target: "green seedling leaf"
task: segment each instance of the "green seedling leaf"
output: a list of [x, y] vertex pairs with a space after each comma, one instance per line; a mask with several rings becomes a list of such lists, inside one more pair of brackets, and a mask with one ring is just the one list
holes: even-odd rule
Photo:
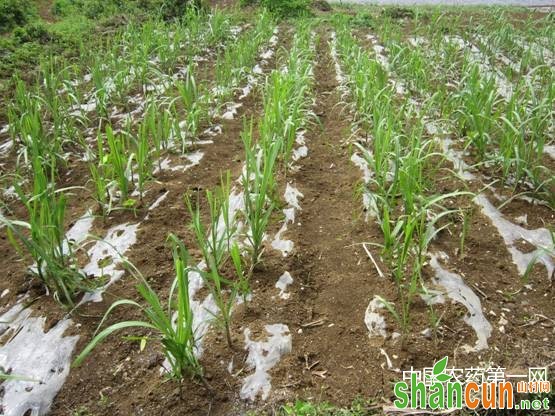
[[112, 325], [108, 327], [96, 335], [93, 339], [85, 348], [76, 358], [72, 364], [72, 367], [76, 367], [80, 365], [96, 346], [98, 344], [111, 334], [117, 331], [128, 328], [144, 328], [156, 330], [156, 326], [147, 322], [141, 321], [124, 321]]
[[40, 383], [40, 380], [34, 379], [29, 377], [11, 374], [7, 374], [1, 371], [0, 372], [0, 380], [9, 381], [9, 380], [20, 381], [33, 382]]

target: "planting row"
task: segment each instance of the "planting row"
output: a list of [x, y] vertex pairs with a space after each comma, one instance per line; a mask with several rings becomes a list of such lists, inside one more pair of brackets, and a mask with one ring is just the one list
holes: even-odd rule
[[[463, 59], [468, 59], [472, 52], [464, 53], [453, 62], [444, 56], [450, 49], [450, 39], [446, 38], [441, 47], [428, 50], [429, 43], [423, 40], [406, 45], [401, 45], [391, 33], [385, 49], [372, 34], [367, 37], [368, 49], [361, 48], [344, 23], [338, 22], [338, 37], [332, 37], [331, 48], [336, 60], [337, 78], [344, 95], [349, 95], [355, 120], [354, 133], [356, 151], [351, 160], [363, 170], [366, 187], [362, 198], [368, 216], [376, 220], [382, 233], [383, 241], [372, 243], [380, 248], [380, 257], [397, 286], [397, 297], [394, 303], [377, 295], [367, 309], [365, 320], [371, 334], [386, 336], [386, 322], [378, 310], [384, 309], [391, 313], [406, 337], [410, 328], [412, 307], [421, 297], [428, 304], [431, 331], [438, 331], [441, 320], [434, 305], [443, 302], [441, 291], [468, 309], [466, 321], [476, 332], [478, 338], [475, 347], [468, 347], [467, 351], [484, 349], [493, 329], [482, 311], [480, 300], [458, 275], [447, 270], [438, 260], [447, 260], [447, 256], [437, 249], [430, 251], [431, 246], [443, 246], [434, 240], [443, 240], [455, 217], [462, 219], [458, 252], [462, 257], [469, 228], [468, 197], [476, 204], [490, 221], [504, 241], [518, 271], [525, 278], [537, 262], [546, 266], [548, 278], [553, 274], [553, 239], [548, 228], [529, 230], [505, 219], [483, 193], [477, 196], [466, 187], [446, 192], [443, 184], [439, 193], [435, 189], [446, 180], [437, 178], [444, 159], [455, 164], [453, 179], [471, 180], [477, 178], [462, 159], [462, 152], [453, 149], [447, 132], [462, 131], [467, 150], [480, 137], [488, 137], [482, 162], [490, 155], [489, 161], [500, 163], [493, 143], [500, 145], [493, 133], [487, 132], [482, 136], [468, 127], [461, 127], [461, 120], [472, 118], [472, 110], [487, 111], [485, 105], [471, 102], [484, 90], [483, 69], [476, 66], [468, 71]], [[549, 168], [541, 166], [539, 162], [544, 161], [543, 144], [553, 123], [548, 90], [537, 106], [530, 106], [528, 100], [533, 89], [530, 85], [509, 100], [495, 99], [496, 105], [522, 106], [526, 119], [517, 118], [521, 124], [510, 133], [514, 144], [506, 146], [517, 153], [503, 153], [511, 181], [504, 180], [515, 187], [524, 179], [512, 175], [521, 173], [530, 180], [536, 173], [537, 179], [534, 195], [549, 197], [552, 178]], [[454, 75], [451, 70], [459, 64], [460, 78], [458, 82], [450, 78], [448, 84], [419, 83], [430, 73]], [[428, 263], [436, 275], [431, 282], [424, 278], [425, 267]], [[517, 244], [521, 239], [532, 245], [533, 251], [523, 251]], [[476, 126], [483, 126], [486, 115], [476, 115]], [[522, 153], [529, 158], [518, 159], [519, 147], [530, 151]], [[371, 253], [367, 251], [380, 275], [384, 275]], [[473, 84], [468, 77], [478, 77], [476, 89], [469, 91]], [[428, 287], [430, 283], [443, 289], [439, 292]], [[495, 124], [500, 116], [489, 115]], [[437, 62], [432, 60], [433, 51], [437, 52]], [[498, 92], [488, 92], [488, 97], [495, 97]], [[489, 81], [490, 87], [495, 91], [495, 82]], [[452, 87], [459, 87], [459, 91], [451, 92]], [[474, 157], [480, 157], [480, 152], [473, 152]], [[412, 93], [412, 98], [406, 94], [408, 88]], [[396, 78], [401, 73], [404, 79]]]

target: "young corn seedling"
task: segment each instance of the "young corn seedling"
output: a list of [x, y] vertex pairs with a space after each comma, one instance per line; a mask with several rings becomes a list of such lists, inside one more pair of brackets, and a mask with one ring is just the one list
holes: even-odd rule
[[277, 71], [273, 71], [267, 82], [264, 97], [264, 116], [260, 125], [261, 147], [265, 149], [275, 142], [278, 142], [282, 148], [280, 152], [286, 153], [288, 143], [293, 142], [295, 137], [295, 132], [292, 127], [292, 121], [289, 117], [289, 112], [286, 107], [289, 97], [294, 93], [291, 79]]
[[165, 35], [165, 40], [159, 41], [159, 45], [156, 49], [156, 56], [160, 62], [157, 64], [162, 72], [163, 74], [168, 74], [177, 66], [180, 55], [180, 39], [174, 34], [172, 38], [165, 27], [165, 30], [160, 34]]
[[161, 109], [158, 103], [153, 99], [149, 104], [146, 111], [146, 117], [144, 122], [147, 126], [148, 132], [154, 144], [158, 158], [159, 163], [160, 159], [161, 150], [169, 148], [170, 141], [173, 137], [172, 131], [173, 125], [173, 118], [171, 112], [167, 109], [160, 111]]
[[300, 28], [294, 39], [292, 48], [287, 58], [287, 65], [283, 71], [274, 71], [267, 82], [264, 97], [264, 116], [260, 127], [262, 148], [265, 148], [274, 141], [281, 142], [280, 156], [285, 172], [290, 163], [297, 132], [308, 121], [311, 114], [310, 108], [311, 104], [310, 94], [313, 79], [312, 70], [312, 51], [310, 45], [311, 34], [309, 26]]
[[[198, 133], [201, 122], [202, 122], [208, 119], [208, 112], [206, 108], [206, 99], [199, 94], [199, 88], [198, 88], [194, 77], [192, 64], [188, 66], [184, 80], [175, 83], [181, 98], [181, 102], [186, 112], [186, 118], [185, 122], [186, 130], [186, 137], [190, 139], [193, 142]], [[185, 140], [181, 151], [184, 152]]]
[[[434, 339], [435, 342], [438, 342], [438, 330], [442, 321], [443, 317], [446, 312], [445, 310], [441, 315], [438, 315], [436, 308], [433, 302], [431, 302], [427, 305], [428, 307], [428, 316]], [[432, 292], [432, 293], [423, 285], [421, 289], [421, 296], [425, 296], [431, 299], [438, 295]]]
[[[209, 120], [209, 114], [205, 103], [205, 99], [201, 99], [195, 103], [189, 110], [186, 115], [186, 124], [185, 122], [186, 132], [182, 137], [184, 138], [183, 140], [182, 153], [185, 153], [185, 148], [189, 143], [194, 146], [195, 140], [200, 130], [201, 123]], [[188, 142], [184, 141], [187, 138], [191, 140]]]
[[58, 146], [74, 145], [82, 127], [86, 125], [86, 117], [80, 114], [76, 114], [71, 111], [75, 106], [80, 107], [79, 93], [74, 85], [68, 80], [71, 73], [71, 67], [63, 67], [58, 59], [50, 57], [41, 63], [40, 68], [40, 84], [37, 89], [41, 93], [35, 98], [40, 101], [40, 104], [43, 110], [43, 118], [49, 122], [48, 132], [49, 140], [59, 142]]
[[142, 200], [145, 185], [146, 181], [150, 179], [152, 175], [152, 167], [153, 163], [151, 158], [148, 131], [146, 125], [141, 124], [138, 129], [138, 136], [135, 145], [135, 155], [137, 179], [137, 189]]
[[[139, 336], [141, 340], [156, 340], [162, 345], [165, 356], [170, 366], [169, 376], [179, 380], [187, 376], [198, 378], [205, 386], [209, 387], [203, 376], [203, 370], [195, 354], [195, 337], [193, 323], [193, 314], [190, 303], [188, 274], [190, 270], [188, 266], [189, 260], [188, 252], [182, 242], [175, 235], [170, 235], [168, 239], [171, 244], [176, 276], [171, 286], [167, 302], [165, 306], [140, 272], [131, 265], [127, 264], [129, 268], [139, 281], [137, 289], [145, 305], [140, 304], [132, 300], [124, 299], [114, 302], [106, 312], [94, 337], [73, 362], [73, 366], [80, 366], [86, 358], [105, 338], [118, 331], [129, 328], [145, 329], [156, 333], [154, 337]], [[98, 332], [113, 310], [120, 306], [130, 306], [139, 310], [143, 316], [143, 320], [137, 321], [124, 321], [113, 324]]]
[[55, 168], [59, 164], [65, 164], [62, 137], [48, 132], [48, 129], [43, 120], [43, 101], [34, 93], [28, 91], [24, 83], [20, 80], [16, 79], [16, 90], [15, 99], [8, 109], [8, 119], [10, 124], [9, 131], [15, 145], [22, 144], [17, 161], [19, 167], [22, 157], [24, 164], [29, 164], [31, 155], [35, 155], [43, 160], [43, 163], [48, 164], [53, 168], [56, 174]]
[[14, 96], [13, 102], [8, 105], [7, 112], [9, 127], [9, 133], [15, 147], [19, 143], [21, 131], [22, 133], [21, 119], [24, 114], [33, 113], [38, 111], [38, 107], [36, 101], [32, 99], [31, 94], [27, 93], [25, 82], [14, 76], [13, 81], [15, 85]]
[[248, 129], [245, 121], [245, 126], [241, 135], [245, 150], [245, 169], [242, 176], [242, 180], [244, 191], [245, 214], [248, 227], [247, 238], [250, 244], [251, 258], [249, 276], [251, 276], [255, 267], [259, 263], [263, 248], [264, 235], [274, 208], [273, 195], [275, 187], [274, 177], [277, 160], [281, 145], [278, 141], [273, 141], [261, 149], [254, 145], [252, 139], [252, 121]]
[[33, 182], [30, 196], [26, 192], [17, 182], [14, 186], [17, 194], [27, 211], [28, 221], [11, 220], [0, 214], [0, 220], [6, 227], [9, 241], [21, 254], [23, 246], [35, 262], [31, 270], [47, 288], [58, 302], [69, 308], [73, 307], [76, 296], [81, 292], [89, 290], [91, 286], [78, 268], [72, 246], [65, 240], [64, 224], [66, 209], [66, 198], [63, 189], [56, 190], [52, 179], [54, 174], [49, 166], [42, 163], [42, 159], [36, 154], [32, 154]]
[[235, 51], [235, 49], [227, 49], [221, 57], [216, 61], [216, 85], [218, 85], [216, 92], [218, 103], [224, 103], [232, 96], [234, 88], [239, 85], [239, 74], [242, 68], [236, 65], [236, 58], [243, 52], [246, 45], [245, 40], [237, 45], [241, 48], [239, 53]]
[[54, 137], [61, 137], [63, 133], [63, 115], [63, 109], [62, 96], [59, 92], [63, 85], [61, 81], [64, 75], [64, 70], [59, 70], [56, 66], [55, 59], [51, 58], [45, 61], [41, 62], [40, 69], [40, 73], [39, 77], [42, 81], [42, 85], [40, 99], [41, 103], [52, 120], [52, 132]]
[[192, 218], [191, 225], [205, 262], [205, 268], [199, 266], [198, 270], [213, 297], [220, 312], [220, 316], [215, 316], [217, 322], [223, 329], [228, 345], [232, 350], [233, 346], [230, 328], [232, 311], [238, 292], [238, 285], [224, 276], [224, 266], [229, 258], [230, 240], [235, 233], [234, 214], [229, 208], [230, 183], [228, 174], [226, 179], [222, 180], [222, 185], [214, 191], [206, 190], [206, 197], [209, 210], [209, 223], [207, 227], [202, 222], [199, 200], [195, 206], [188, 195], [185, 201]]
[[207, 23], [208, 31], [205, 40], [208, 46], [217, 46], [226, 41], [230, 38], [231, 30], [231, 24], [232, 22], [227, 13], [228, 12], [224, 13], [218, 10], [214, 10], [214, 12], [210, 15]]
[[[422, 282], [422, 270], [425, 264], [428, 247], [437, 234], [447, 227], [449, 223], [436, 228], [437, 224], [444, 218], [449, 216], [456, 212], [455, 210], [447, 210], [440, 205], [443, 200], [464, 195], [472, 195], [467, 192], [455, 192], [448, 194], [427, 198], [422, 195], [422, 206], [408, 215], [402, 215], [393, 221], [394, 225], [382, 226], [382, 229], [394, 229], [389, 237], [392, 241], [388, 249], [390, 253], [385, 257], [392, 271], [393, 278], [397, 286], [400, 304], [400, 308], [395, 314], [400, 324], [404, 334], [408, 334], [410, 327], [411, 308], [415, 297], [419, 292]], [[441, 211], [438, 215], [431, 210], [438, 207]], [[390, 219], [389, 215], [381, 218], [382, 222]], [[385, 251], [387, 246], [383, 246]]]
[[199, 98], [199, 94], [193, 71], [193, 66], [190, 64], [187, 68], [183, 81], [177, 81], [176, 84], [177, 89], [181, 98], [181, 101], [186, 111], [190, 110], [198, 99]]
[[91, 68], [92, 81], [95, 88], [93, 94], [96, 110], [99, 116], [105, 118], [108, 116], [108, 105], [110, 93], [110, 84], [108, 82], [108, 71], [105, 63], [99, 60]]
[[99, 206], [103, 217], [110, 212], [112, 203], [110, 192], [109, 190], [112, 182], [109, 176], [109, 168], [107, 164], [107, 156], [104, 150], [104, 143], [100, 131], [97, 136], [97, 152], [96, 159], [88, 162], [89, 169], [91, 176], [91, 180], [93, 184], [93, 195]]
[[491, 159], [501, 165], [503, 180], [505, 184], [512, 184], [515, 188], [520, 185], [531, 185], [537, 196], [553, 204], [552, 194], [549, 189], [553, 184], [553, 177], [543, 163], [544, 149], [548, 135], [548, 128], [549, 120], [553, 118], [553, 111], [548, 103], [550, 97], [539, 98], [530, 86], [525, 86], [521, 94], [518, 90], [507, 104], [504, 116], [498, 119], [500, 133], [498, 154], [492, 155]]
[[462, 131], [463, 135], [467, 137], [468, 145], [472, 144], [476, 150], [481, 161], [486, 160], [488, 149], [493, 140], [491, 136], [494, 129], [494, 121], [496, 117], [496, 106], [500, 99], [496, 91], [495, 80], [493, 76], [487, 78], [481, 77], [479, 67], [474, 64], [469, 69], [461, 84], [465, 88], [453, 97], [460, 102], [460, 106], [456, 112], [459, 127]]
[[223, 104], [232, 96], [235, 90], [240, 84], [251, 73], [258, 54], [262, 46], [270, 37], [275, 26], [268, 13], [262, 13], [256, 21], [255, 28], [241, 35], [235, 41], [234, 48], [227, 48], [223, 54], [218, 59], [216, 63], [216, 70], [215, 75], [217, 88], [215, 92], [215, 98], [218, 104]]
[[237, 278], [237, 288], [243, 299], [243, 302], [246, 303], [250, 292], [250, 287], [249, 283], [248, 276], [245, 271], [243, 265], [243, 258], [240, 251], [238, 244], [234, 242], [230, 250], [230, 254], [235, 270]]
[[427, 58], [422, 54], [422, 50], [419, 48], [412, 48], [407, 46], [403, 46], [396, 41], [389, 42], [388, 47], [392, 56], [391, 63], [392, 67], [394, 67], [397, 74], [407, 80], [411, 90], [419, 92], [427, 91], [429, 88], [429, 75], [425, 67], [425, 62]]
[[133, 183], [132, 179], [131, 166], [133, 160], [133, 156], [126, 157], [128, 146], [126, 146], [126, 141], [124, 135], [115, 135], [109, 124], [106, 128], [106, 139], [109, 148], [109, 152], [106, 156], [107, 160], [113, 179], [118, 186], [120, 204], [124, 207], [130, 207], [134, 205], [134, 200], [129, 198], [130, 193]]

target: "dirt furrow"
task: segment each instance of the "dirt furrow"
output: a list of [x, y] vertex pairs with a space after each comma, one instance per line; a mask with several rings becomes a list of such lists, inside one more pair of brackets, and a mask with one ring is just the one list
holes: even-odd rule
[[350, 134], [350, 118], [348, 112], [337, 103], [341, 102], [329, 49], [329, 33], [323, 31], [318, 49], [318, 61], [315, 68], [316, 86], [316, 112], [320, 123], [307, 136], [308, 156], [301, 164], [301, 169], [291, 178], [304, 196], [298, 220], [299, 225], [289, 237], [298, 244], [291, 273], [300, 283], [291, 303], [296, 302], [303, 306], [290, 326], [293, 333], [293, 354], [281, 364], [290, 370], [288, 384], [301, 396], [328, 399], [341, 403], [350, 403], [357, 395], [374, 396], [381, 394], [384, 381], [380, 378], [380, 349], [370, 344], [364, 322], [365, 309], [381, 284], [378, 274], [361, 246], [360, 242], [377, 241], [378, 231], [365, 223], [360, 198], [356, 192], [360, 179], [360, 173], [350, 161], [350, 147], [344, 143]]

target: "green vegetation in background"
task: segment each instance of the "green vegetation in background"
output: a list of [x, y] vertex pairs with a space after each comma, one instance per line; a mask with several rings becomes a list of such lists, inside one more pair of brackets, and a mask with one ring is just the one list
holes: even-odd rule
[[17, 26], [20, 26], [25, 24], [36, 17], [36, 9], [33, 3], [29, 0], [0, 0], [0, 33], [4, 33]]
[[240, 5], [242, 6], [259, 5], [265, 8], [272, 13], [282, 18], [289, 17], [296, 17], [309, 14], [310, 4], [311, 6], [311, 0], [240, 0]]
[[39, 16], [35, 2], [28, 0], [0, 0], [0, 36], [0, 64], [0, 97], [13, 90], [12, 75], [18, 74], [27, 81], [31, 79], [30, 75], [42, 59], [50, 55], [68, 58], [80, 56], [83, 45], [93, 49], [106, 35], [113, 34], [116, 28], [134, 21], [143, 21], [159, 18], [170, 20], [184, 16], [188, 6], [202, 8], [202, 0], [55, 0], [50, 9], [52, 21], [46, 21]]
[[201, 8], [202, 4], [202, 0], [101, 0], [55, 0], [52, 7], [52, 13], [57, 16], [68, 16], [77, 14], [81, 14], [91, 19], [119, 14], [124, 14], [129, 15], [145, 13], [155, 13], [159, 16], [165, 19], [171, 19], [182, 16], [187, 8], [191, 6]]

